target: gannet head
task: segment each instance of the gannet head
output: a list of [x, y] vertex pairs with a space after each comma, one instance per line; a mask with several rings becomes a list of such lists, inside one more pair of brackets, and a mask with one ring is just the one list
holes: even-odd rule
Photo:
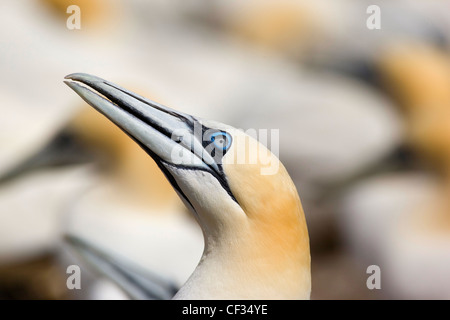
[[174, 298], [211, 299], [284, 299], [309, 298], [311, 288], [309, 239], [302, 207], [297, 191], [286, 170], [275, 155], [253, 138], [242, 131], [218, 122], [200, 119], [163, 106], [97, 77], [85, 74], [73, 74], [66, 77], [66, 84], [79, 94], [84, 100], [116, 124], [134, 140], [153, 158], [182, 200], [192, 211], [202, 229], [205, 240], [204, 254], [194, 273]]

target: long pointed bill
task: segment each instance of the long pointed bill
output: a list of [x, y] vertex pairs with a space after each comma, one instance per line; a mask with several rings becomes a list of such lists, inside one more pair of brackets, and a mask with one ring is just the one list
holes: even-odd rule
[[85, 101], [104, 115], [113, 122], [141, 146], [156, 162], [180, 196], [190, 204], [189, 200], [180, 189], [164, 164], [179, 166], [189, 169], [194, 169], [207, 171], [217, 177], [221, 183], [225, 183], [221, 175], [221, 170], [211, 155], [205, 149], [202, 142], [203, 128], [199, 121], [192, 116], [171, 109], [136, 94], [98, 77], [82, 73], [75, 73], [64, 77], [69, 81], [63, 81]]
[[107, 117], [136, 141], [157, 161], [161, 161], [177, 165], [192, 166], [217, 171], [218, 167], [213, 158], [203, 149], [201, 126], [195, 118], [189, 115], [181, 113], [140, 96], [105, 80], [88, 74], [77, 73], [64, 77], [70, 80], [64, 82], [89, 104]]
[[89, 104], [112, 121], [141, 146], [155, 161], [181, 197], [192, 207], [189, 200], [179, 187], [172, 176], [167, 170], [166, 165], [180, 166], [187, 169], [203, 170], [209, 172], [218, 178], [221, 183], [225, 185], [219, 166], [211, 155], [205, 149], [202, 141], [203, 127], [198, 120], [191, 116], [163, 106], [100, 78], [91, 75], [80, 73], [75, 73], [65, 77], [65, 83]]
[[147, 270], [143, 269], [122, 257], [116, 254], [114, 254], [74, 236], [66, 236], [65, 241], [83, 260], [93, 267], [100, 273], [110, 278], [130, 296], [134, 299], [152, 299], [171, 299], [178, 290], [177, 286], [173, 283], [165, 278]]

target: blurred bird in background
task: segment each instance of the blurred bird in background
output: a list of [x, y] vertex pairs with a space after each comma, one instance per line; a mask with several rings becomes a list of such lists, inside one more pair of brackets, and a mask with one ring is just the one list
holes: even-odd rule
[[[279, 155], [302, 197], [311, 238], [312, 299], [448, 298], [450, 285], [449, 195], [449, 78], [450, 4], [443, 2], [393, 1], [245, 1], [138, 1], [86, 1], [31, 0], [0, 3], [0, 112], [0, 294], [0, 298], [98, 299], [128, 297], [100, 276], [82, 267], [83, 290], [69, 290], [66, 286], [66, 266], [78, 263], [63, 244], [64, 233], [81, 238], [136, 266], [150, 271], [180, 287], [196, 266], [202, 251], [202, 234], [153, 162], [131, 140], [67, 92], [60, 79], [73, 70], [81, 70], [123, 83], [185, 113], [220, 121], [244, 129], [279, 129]], [[381, 290], [368, 290], [366, 267], [375, 264], [381, 268]], [[80, 6], [82, 28], [73, 31], [66, 27], [68, 5]], [[367, 29], [368, 5], [379, 5], [381, 29]], [[185, 242], [187, 250], [176, 247]]]

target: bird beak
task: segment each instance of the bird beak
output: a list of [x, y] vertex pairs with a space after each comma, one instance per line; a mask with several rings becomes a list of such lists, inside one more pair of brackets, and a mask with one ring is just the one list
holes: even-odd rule
[[80, 73], [75, 73], [65, 77], [65, 83], [90, 105], [103, 114], [119, 127], [141, 146], [158, 164], [162, 168], [161, 163], [205, 170], [218, 174], [220, 170], [217, 164], [203, 146], [202, 139], [202, 126], [196, 118], [161, 105], [100, 78], [91, 75]]
[[75, 73], [65, 77], [65, 83], [71, 88], [85, 101], [113, 122], [141, 146], [155, 161], [182, 199], [195, 211], [187, 196], [183, 192], [167, 167], [179, 167], [183, 169], [200, 170], [208, 172], [218, 180], [233, 200], [237, 202], [230, 189], [224, 175], [222, 167], [207, 150], [210, 141], [203, 141], [203, 134], [206, 129], [195, 117], [174, 110], [138, 95], [112, 83], [91, 75], [80, 73]]
[[81, 262], [91, 266], [101, 274], [111, 279], [133, 299], [148, 300], [154, 300], [171, 299], [179, 289], [173, 282], [149, 270], [144, 270], [134, 263], [119, 255], [115, 254], [75, 236], [67, 235], [63, 238], [69, 249], [81, 258]]

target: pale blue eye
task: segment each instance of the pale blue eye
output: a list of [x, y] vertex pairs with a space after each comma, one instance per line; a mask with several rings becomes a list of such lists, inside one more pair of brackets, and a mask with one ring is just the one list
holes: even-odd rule
[[211, 135], [211, 140], [217, 148], [222, 150], [226, 150], [230, 147], [232, 139], [231, 138], [230, 134], [229, 134], [226, 132], [217, 132]]

